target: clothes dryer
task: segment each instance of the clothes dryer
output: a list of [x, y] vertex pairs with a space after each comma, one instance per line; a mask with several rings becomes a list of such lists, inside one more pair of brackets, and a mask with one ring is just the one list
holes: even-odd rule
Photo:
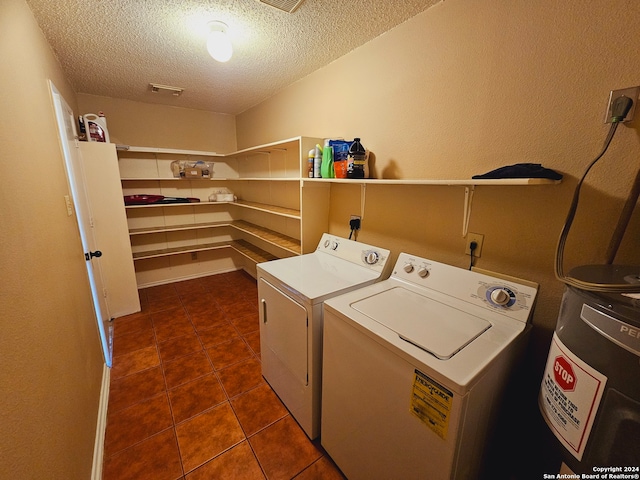
[[321, 384], [323, 330], [323, 302], [332, 297], [375, 282], [382, 279], [390, 252], [385, 249], [324, 233], [314, 253], [257, 264], [257, 271], [260, 318], [260, 331], [262, 371], [264, 377], [306, 433], [312, 439], [318, 437], [320, 430]]
[[538, 285], [510, 278], [506, 279], [462, 269], [401, 252], [389, 279], [325, 301], [324, 329], [322, 417], [322, 445], [349, 480], [398, 479], [477, 479], [485, 446], [498, 411], [501, 396], [513, 367], [523, 352]]

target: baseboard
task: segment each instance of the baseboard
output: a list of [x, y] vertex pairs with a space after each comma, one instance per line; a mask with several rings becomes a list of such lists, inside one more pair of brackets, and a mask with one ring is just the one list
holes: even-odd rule
[[95, 441], [94, 448], [93, 460], [91, 480], [102, 480], [102, 474], [104, 446], [106, 428], [108, 403], [110, 383], [110, 368], [105, 364], [103, 368], [103, 372], [101, 389]]

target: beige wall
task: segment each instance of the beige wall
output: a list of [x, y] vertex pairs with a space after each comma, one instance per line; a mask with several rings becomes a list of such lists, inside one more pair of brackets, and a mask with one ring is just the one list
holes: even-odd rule
[[[446, 0], [237, 116], [238, 148], [298, 135], [353, 138], [358, 135], [375, 156], [375, 176], [387, 178], [468, 178], [504, 165], [523, 162], [540, 163], [565, 175], [561, 185], [520, 187], [476, 187], [469, 231], [486, 235], [479, 267], [539, 282], [540, 290], [530, 351], [521, 378], [525, 405], [502, 423], [520, 422], [516, 438], [523, 434], [545, 436], [535, 401], [552, 331], [555, 327], [563, 286], [553, 275], [554, 250], [578, 177], [600, 150], [609, 128], [602, 123], [609, 90], [640, 85], [639, 35], [640, 3], [633, 1], [557, 1]], [[396, 254], [402, 250], [463, 267], [468, 265], [462, 235], [464, 187], [397, 187], [367, 186], [361, 240], [389, 248]], [[566, 268], [587, 263], [604, 263], [604, 254], [624, 199], [639, 166], [640, 148], [636, 121], [619, 128], [609, 152], [590, 174], [566, 254]], [[330, 231], [347, 236], [349, 215], [361, 213], [362, 190], [359, 186], [332, 185]], [[636, 211], [617, 261], [640, 265], [640, 211]], [[523, 460], [540, 469], [542, 451]]]
[[[600, 150], [609, 128], [602, 123], [609, 90], [640, 84], [640, 57], [635, 53], [640, 45], [634, 26], [640, 19], [640, 3], [627, 1], [520, 2], [446, 0], [293, 85], [263, 103], [237, 116], [238, 148], [242, 148], [296, 135], [352, 138], [358, 135], [375, 156], [373, 172], [378, 178], [468, 178], [504, 165], [523, 162], [540, 163], [565, 175], [562, 185], [519, 187], [476, 187], [469, 231], [485, 234], [484, 248], [478, 266], [527, 278], [543, 284], [536, 324], [548, 330], [553, 329], [562, 287], [553, 276], [553, 260], [556, 243], [579, 175]], [[462, 266], [467, 264], [462, 235], [464, 187], [387, 187], [367, 186], [361, 240], [383, 243], [394, 251], [407, 250]], [[620, 208], [638, 168], [640, 148], [636, 121], [620, 127], [606, 156], [592, 171], [585, 188], [578, 218], [566, 254], [568, 267], [591, 262], [601, 262]], [[357, 186], [332, 186], [331, 224], [336, 233], [348, 233], [348, 215], [360, 213], [361, 189]], [[617, 259], [638, 264], [637, 234], [640, 230], [637, 213]]]
[[206, 151], [225, 153], [236, 151], [235, 116], [192, 109], [181, 108], [85, 94], [78, 94], [78, 111], [82, 114], [103, 112], [106, 118], [111, 143], [139, 146]]
[[51, 79], [70, 105], [75, 108], [75, 98], [24, 0], [3, 0], [0, 5], [0, 160], [3, 169], [0, 178], [0, 269], [2, 280], [0, 291], [0, 478], [23, 479], [86, 479], [90, 477], [103, 365], [102, 356], [79, 235], [75, 218], [67, 216], [63, 196], [69, 194], [47, 79]]

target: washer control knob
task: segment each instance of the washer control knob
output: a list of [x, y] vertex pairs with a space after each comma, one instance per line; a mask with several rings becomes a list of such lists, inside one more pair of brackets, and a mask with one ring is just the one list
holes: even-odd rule
[[379, 257], [378, 253], [374, 251], [369, 251], [365, 256], [365, 262], [370, 265], [373, 265], [377, 263], [379, 259]]
[[502, 288], [497, 288], [492, 291], [490, 297], [493, 302], [498, 305], [504, 306], [509, 302], [511, 298], [509, 292]]
[[336, 250], [337, 249], [339, 244], [338, 243], [337, 241], [333, 241], [331, 244], [331, 248], [332, 250]]
[[421, 278], [425, 278], [430, 274], [429, 270], [425, 267], [423, 266], [418, 269], [418, 274]]
[[330, 242], [327, 238], [324, 242], [324, 248], [328, 248], [330, 244]]
[[414, 270], [414, 266], [410, 263], [406, 263], [403, 268], [406, 273], [410, 273]]

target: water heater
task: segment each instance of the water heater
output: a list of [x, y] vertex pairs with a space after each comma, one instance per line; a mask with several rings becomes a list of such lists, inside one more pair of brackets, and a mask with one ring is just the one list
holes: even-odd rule
[[[619, 473], [638, 474], [640, 465], [640, 295], [594, 292], [567, 285], [564, 294], [543, 377], [538, 401], [543, 417], [561, 445], [564, 463], [576, 474], [595, 474], [602, 468], [620, 467]], [[590, 265], [575, 268], [570, 273], [571, 277], [590, 284], [640, 284], [640, 266]]]

